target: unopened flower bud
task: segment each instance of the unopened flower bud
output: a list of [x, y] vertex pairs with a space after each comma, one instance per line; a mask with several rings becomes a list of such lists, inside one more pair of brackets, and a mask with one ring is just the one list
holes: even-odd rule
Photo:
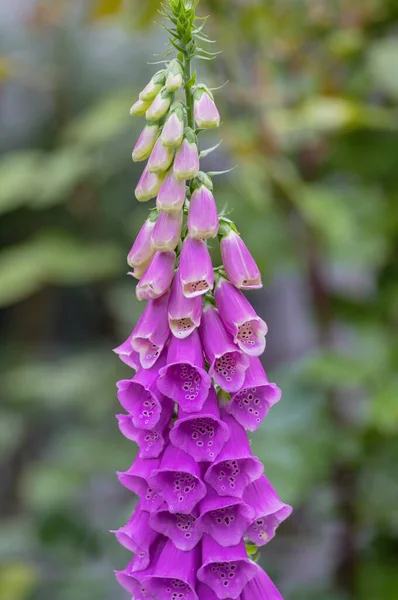
[[150, 155], [155, 145], [159, 129], [158, 123], [149, 123], [143, 130], [135, 146], [133, 151], [132, 156], [134, 162], [138, 162], [146, 160]]
[[144, 274], [140, 280], [136, 288], [137, 300], [148, 300], [158, 298], [167, 292], [172, 282], [174, 274], [174, 267], [176, 256], [174, 252], [156, 252], [152, 260]]
[[136, 188], [135, 193], [137, 200], [141, 202], [145, 202], [151, 199], [156, 197], [158, 193], [164, 177], [164, 173], [151, 173], [146, 166]]
[[197, 176], [199, 171], [199, 156], [197, 142], [195, 134], [191, 129], [187, 129], [184, 135], [183, 142], [177, 151], [174, 163], [174, 174], [179, 179], [186, 180]]
[[136, 238], [134, 243], [128, 255], [127, 261], [130, 267], [135, 268], [150, 261], [154, 253], [151, 242], [152, 235], [155, 225], [155, 221], [148, 218], [144, 223]]
[[166, 212], [180, 211], [184, 205], [186, 197], [186, 184], [185, 180], [177, 180], [172, 169], [171, 168], [164, 180], [158, 193], [156, 206], [159, 211]]
[[176, 58], [170, 64], [167, 70], [166, 81], [165, 85], [167, 90], [171, 92], [178, 90], [182, 86], [183, 80], [183, 72], [181, 64]]
[[172, 100], [172, 96], [163, 88], [158, 94], [146, 112], [146, 119], [149, 121], [157, 121], [165, 115], [169, 109]]
[[139, 98], [144, 101], [150, 101], [154, 100], [157, 95], [164, 85], [166, 73], [164, 69], [159, 71], [155, 74], [147, 85], [142, 91], [139, 95]]
[[172, 148], [168, 148], [164, 146], [161, 139], [159, 138], [156, 143], [154, 147], [148, 162], [148, 168], [151, 173], [160, 173], [166, 171], [170, 166], [174, 157], [174, 153]]
[[192, 193], [189, 210], [188, 221], [188, 230], [191, 237], [201, 239], [213, 238], [217, 236], [219, 226], [217, 208], [212, 191], [203, 183], [199, 182]]
[[144, 116], [151, 105], [151, 101], [144, 101], [140, 99], [138, 99], [133, 105], [130, 110], [130, 115], [133, 116]]
[[246, 290], [253, 289], [257, 289], [262, 287], [261, 274], [254, 260], [247, 247], [239, 235], [231, 228], [228, 234], [221, 239], [220, 247], [223, 264], [228, 278], [235, 287]]
[[181, 234], [183, 215], [183, 211], [177, 212], [164, 212], [160, 213], [155, 225], [152, 235], [152, 248], [155, 250], [164, 252], [174, 250], [177, 246], [179, 242]]
[[206, 129], [219, 127], [220, 123], [220, 115], [217, 108], [212, 94], [205, 85], [200, 85], [195, 89], [194, 96], [194, 114], [197, 125], [201, 128]]
[[176, 103], [171, 109], [163, 128], [161, 136], [161, 139], [164, 146], [173, 148], [181, 145], [183, 139], [184, 129], [184, 116], [183, 109], [180, 103]]

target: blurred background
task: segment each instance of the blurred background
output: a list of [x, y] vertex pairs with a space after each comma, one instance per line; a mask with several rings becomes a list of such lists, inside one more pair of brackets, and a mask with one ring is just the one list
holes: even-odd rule
[[[238, 164], [240, 168], [214, 182], [219, 208], [227, 204], [264, 274], [264, 290], [250, 296], [270, 327], [265, 362], [269, 376], [283, 388], [283, 398], [253, 437], [253, 445], [282, 499], [294, 505], [295, 512], [261, 554], [261, 561], [288, 600], [397, 600], [398, 576], [398, 339], [398, 5], [395, 0], [201, 0], [200, 12], [211, 15], [208, 32], [223, 52], [216, 62], [201, 62], [200, 73], [213, 87], [230, 82], [215, 94], [223, 116], [221, 149], [207, 158], [204, 167], [219, 170]], [[163, 51], [164, 32], [155, 26], [159, 0], [0, 0], [0, 249], [1, 395], [0, 424], [0, 600], [126, 600], [127, 594], [116, 585], [112, 570], [126, 566], [130, 556], [107, 531], [127, 522], [135, 499], [119, 485], [114, 471], [129, 468], [136, 448], [119, 434], [113, 413], [119, 412], [114, 382], [130, 373], [110, 351], [128, 336], [143, 308], [135, 301], [134, 282], [126, 276], [126, 255], [149, 207], [135, 202], [133, 192], [142, 167], [131, 163], [131, 151], [144, 121], [129, 118], [129, 107], [157, 67], [146, 65], [154, 53]], [[200, 143], [211, 147], [217, 136], [205, 132]]]

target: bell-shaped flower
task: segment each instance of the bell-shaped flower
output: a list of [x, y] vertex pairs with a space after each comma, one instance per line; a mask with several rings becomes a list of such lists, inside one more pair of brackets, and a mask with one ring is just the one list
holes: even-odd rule
[[269, 542], [275, 535], [276, 530], [281, 523], [290, 516], [293, 510], [291, 506], [286, 504], [281, 501], [268, 479], [264, 475], [251, 483], [244, 492], [243, 497], [244, 501], [254, 509], [255, 514], [251, 523], [245, 533], [245, 537], [258, 546], [262, 546]]
[[215, 288], [215, 299], [220, 315], [225, 327], [241, 350], [247, 354], [253, 356], [260, 356], [264, 351], [266, 343], [265, 338], [268, 329], [266, 323], [258, 316], [250, 303], [240, 291], [227, 280], [221, 278]]
[[241, 390], [232, 395], [230, 403], [226, 406], [226, 410], [244, 427], [250, 431], [255, 431], [267, 415], [271, 407], [279, 401], [281, 397], [281, 389], [274, 383], [270, 383], [266, 375], [259, 359], [255, 357], [250, 357], [249, 366], [245, 374], [245, 380]]
[[170, 333], [168, 322], [168, 313], [167, 313], [169, 298], [169, 293], [167, 292], [162, 296], [153, 300], [149, 300], [135, 328], [131, 337], [131, 345], [134, 350], [139, 353], [141, 366], [146, 369], [153, 367], [160, 355], [169, 337]]
[[175, 546], [179, 549], [185, 551], [191, 551], [198, 543], [203, 535], [200, 527], [200, 521], [198, 518], [198, 511], [196, 507], [191, 514], [183, 514], [179, 513], [173, 514], [169, 512], [167, 504], [164, 504], [159, 510], [151, 514], [150, 521], [150, 525], [154, 531], [159, 533], [172, 540]]
[[173, 59], [170, 63], [167, 69], [165, 88], [170, 92], [173, 92], [181, 88], [183, 81], [183, 71], [181, 63], [177, 59]]
[[183, 220], [183, 212], [182, 210], [178, 212], [161, 212], [158, 217], [152, 235], [152, 247], [154, 250], [163, 252], [172, 251], [176, 248], [180, 240]]
[[140, 369], [131, 380], [122, 380], [117, 383], [118, 390], [117, 395], [119, 401], [122, 406], [132, 417], [134, 426], [142, 429], [151, 430], [156, 426], [160, 418], [163, 396], [159, 391], [156, 384], [159, 373], [159, 368], [163, 366], [165, 361], [163, 354], [159, 359], [157, 364], [149, 369]]
[[148, 169], [151, 173], [161, 173], [168, 170], [173, 160], [174, 154], [173, 149], [167, 147], [163, 145], [161, 138], [159, 138], [156, 143], [151, 154], [147, 165]]
[[113, 350], [119, 357], [121, 361], [130, 367], [136, 370], [140, 369], [140, 361], [139, 354], [133, 350], [131, 343], [133, 332], [122, 344]]
[[209, 467], [205, 475], [205, 481], [221, 496], [229, 496], [236, 497], [241, 499], [245, 490], [249, 484], [256, 480], [263, 474], [264, 468], [262, 464], [257, 457], [253, 457], [247, 435], [243, 427], [239, 424], [230, 416], [223, 411], [223, 419], [230, 429], [230, 437], [219, 454], [216, 459]]
[[166, 70], [162, 69], [155, 74], [145, 88], [139, 93], [139, 98], [144, 101], [150, 101], [154, 100], [164, 85], [166, 76]]
[[242, 500], [237, 498], [225, 496], [220, 496], [209, 486], [206, 497], [201, 502], [199, 507], [200, 515], [200, 522], [203, 533], [211, 536], [216, 542], [222, 546], [233, 546], [238, 544], [242, 540], [247, 529], [252, 522], [254, 517], [254, 509], [249, 506]]
[[211, 258], [205, 241], [192, 238], [188, 236], [183, 243], [180, 256], [180, 265], [179, 269], [183, 293], [188, 298], [193, 298], [205, 294], [214, 287], [214, 273]]
[[248, 558], [244, 542], [242, 541], [238, 544], [227, 548], [220, 545], [210, 536], [204, 534], [202, 544], [202, 565], [197, 574], [199, 581], [205, 584], [212, 589], [220, 600], [237, 600], [247, 583], [255, 577], [259, 569], [257, 565]]
[[232, 392], [237, 391], [242, 387], [249, 362], [248, 357], [240, 351], [238, 347], [234, 344], [231, 337], [225, 329], [220, 317], [218, 310], [208, 303], [206, 303], [203, 309], [200, 331], [202, 341], [207, 359], [210, 365], [209, 374], [220, 387], [227, 392]]
[[161, 119], [168, 111], [170, 107], [172, 100], [172, 96], [164, 87], [157, 95], [150, 106], [145, 113], [147, 121], [157, 121]]
[[158, 510], [163, 503], [163, 497], [151, 487], [149, 481], [152, 474], [160, 465], [160, 458], [150, 459], [143, 459], [137, 457], [130, 468], [126, 471], [117, 473], [119, 481], [122, 485], [139, 496], [141, 503], [141, 509], [150, 512]]
[[202, 298], [199, 296], [192, 298], [188, 298], [184, 296], [180, 277], [180, 273], [178, 269], [173, 281], [168, 307], [168, 321], [171, 332], [176, 338], [183, 339], [189, 337], [194, 330], [199, 327], [202, 313]]
[[[193, 238], [202, 239], [213, 238], [217, 236], [219, 225], [217, 208], [212, 191], [205, 183], [201, 182], [199, 178], [194, 180], [193, 185], [193, 191], [190, 202], [188, 218], [188, 227], [189, 235]], [[212, 186], [210, 179], [203, 174], [208, 182]]]
[[132, 106], [130, 110], [130, 115], [133, 116], [144, 116], [150, 107], [152, 103], [152, 100], [145, 101], [139, 98]]
[[246, 290], [262, 288], [262, 284], [261, 275], [257, 265], [244, 242], [239, 235], [231, 228], [229, 232], [221, 238], [220, 246], [222, 261], [228, 278], [235, 287]]
[[149, 266], [151, 260], [147, 261], [149, 262], [144, 263], [133, 268], [133, 271], [128, 272], [128, 275], [133, 277], [139, 281], [142, 277]]
[[127, 438], [135, 442], [139, 447], [139, 458], [156, 458], [160, 455], [164, 448], [166, 441], [170, 423], [173, 413], [174, 405], [170, 399], [164, 399], [162, 403], [160, 416], [159, 420], [152, 430], [146, 430], [135, 426], [132, 415], [128, 414], [121, 414], [117, 415], [120, 432]]
[[116, 578], [120, 585], [133, 596], [134, 600], [153, 600], [153, 596], [148, 589], [147, 584], [153, 571], [153, 569], [167, 541], [163, 536], [157, 536], [150, 549], [150, 563], [147, 568], [140, 570], [136, 570], [136, 560], [135, 556], [123, 571], [115, 571]]
[[213, 95], [205, 85], [198, 85], [195, 90], [194, 95], [194, 115], [197, 126], [202, 129], [217, 128], [220, 124], [220, 115], [215, 103]]
[[172, 148], [176, 148], [180, 146], [183, 140], [185, 122], [184, 124], [184, 112], [180, 101], [172, 106], [164, 124], [160, 138], [164, 146]]
[[151, 173], [146, 165], [143, 172], [135, 190], [135, 196], [139, 202], [146, 202], [156, 197], [159, 191], [163, 181], [165, 174], [163, 173]]
[[158, 536], [158, 534], [151, 527], [149, 523], [150, 513], [142, 510], [139, 502], [136, 507], [134, 512], [131, 518], [126, 525], [115, 531], [112, 531], [121, 545], [132, 552], [136, 554], [132, 572], [144, 570], [149, 566], [150, 558], [149, 551], [151, 546]]
[[158, 136], [159, 128], [158, 123], [149, 123], [143, 130], [140, 135], [132, 153], [132, 158], [134, 162], [138, 162], [143, 161], [149, 158], [154, 147]]
[[198, 331], [194, 331], [187, 339], [179, 339], [173, 336], [170, 341], [167, 354], [167, 364], [159, 371], [159, 375], [157, 383], [158, 388], [161, 393], [177, 402], [184, 411], [189, 413], [196, 412], [201, 410], [207, 397], [211, 384], [211, 380], [205, 369], [203, 353]]
[[161, 494], [167, 504], [170, 513], [192, 514], [194, 508], [206, 494], [206, 487], [201, 478], [201, 471], [199, 466], [191, 456], [169, 444], [165, 450], [159, 467], [153, 471], [152, 475], [149, 480], [150, 487]]
[[153, 229], [154, 229], [156, 220], [149, 217], [144, 223], [137, 236], [127, 258], [127, 261], [130, 267], [135, 268], [141, 265], [145, 265], [152, 259], [154, 252], [151, 241]]
[[166, 176], [160, 188], [157, 198], [156, 206], [159, 211], [166, 212], [182, 211], [186, 198], [186, 181], [176, 179], [173, 170], [171, 169]]
[[167, 292], [172, 282], [174, 274], [174, 267], [176, 255], [173, 251], [168, 252], [156, 252], [149, 266], [137, 285], [136, 289], [136, 293], [138, 300], [148, 300], [158, 298]]
[[207, 398], [200, 412], [186, 414], [180, 407], [178, 414], [178, 419], [170, 432], [170, 441], [177, 447], [183, 450], [198, 462], [213, 462], [229, 438], [230, 434], [228, 426], [221, 420], [217, 396], [213, 387], [211, 387]]
[[205, 584], [200, 582], [199, 583], [197, 587], [197, 593], [199, 600], [219, 600], [218, 597], [214, 591]]
[[242, 592], [241, 600], [284, 600], [282, 596], [270, 578], [262, 569], [258, 569], [256, 577], [248, 583]]
[[177, 179], [184, 180], [190, 179], [196, 177], [199, 172], [199, 154], [196, 135], [191, 129], [186, 129], [184, 135], [183, 141], [176, 153], [173, 169]]

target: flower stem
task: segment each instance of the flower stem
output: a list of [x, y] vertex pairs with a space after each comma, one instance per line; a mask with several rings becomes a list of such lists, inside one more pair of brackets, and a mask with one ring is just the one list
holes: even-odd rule
[[193, 95], [191, 86], [187, 85], [191, 79], [191, 57], [186, 53], [184, 56], [184, 66], [185, 88], [187, 115], [188, 127], [195, 131], [194, 113], [193, 106]]

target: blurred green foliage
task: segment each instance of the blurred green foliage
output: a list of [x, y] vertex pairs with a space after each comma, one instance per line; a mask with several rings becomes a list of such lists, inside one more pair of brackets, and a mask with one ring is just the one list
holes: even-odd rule
[[[398, 5], [391, 0], [200, 0], [202, 14], [210, 14], [209, 32], [224, 53], [198, 73], [216, 87], [229, 79], [229, 84], [215, 93], [223, 115], [223, 149], [205, 160], [211, 170], [240, 165], [230, 176], [216, 181], [216, 195], [220, 208], [227, 204], [265, 274], [265, 292], [254, 301], [271, 326], [266, 361], [269, 376], [280, 384], [285, 394], [252, 441], [281, 497], [295, 506], [295, 512], [262, 555], [262, 562], [290, 600], [396, 600], [398, 539], [397, 483], [398, 439], [398, 349], [396, 333], [398, 314], [398, 42], [396, 32]], [[154, 69], [144, 63], [162, 50], [163, 34], [151, 26], [160, 4], [159, 0], [24, 1], [24, 11], [14, 8], [0, 0], [0, 130], [0, 240], [1, 372], [0, 447], [1, 451], [0, 600], [114, 600], [126, 597], [113, 580], [112, 570], [127, 563], [128, 555], [107, 532], [125, 523], [132, 509], [132, 495], [120, 489], [113, 472], [130, 466], [135, 448], [119, 435], [113, 415], [117, 410], [114, 382], [129, 373], [109, 352], [128, 335], [142, 307], [135, 301], [133, 281], [126, 279], [124, 257], [148, 209], [134, 203], [133, 191], [140, 169], [130, 164], [130, 151], [142, 124], [128, 117], [128, 108]]]

